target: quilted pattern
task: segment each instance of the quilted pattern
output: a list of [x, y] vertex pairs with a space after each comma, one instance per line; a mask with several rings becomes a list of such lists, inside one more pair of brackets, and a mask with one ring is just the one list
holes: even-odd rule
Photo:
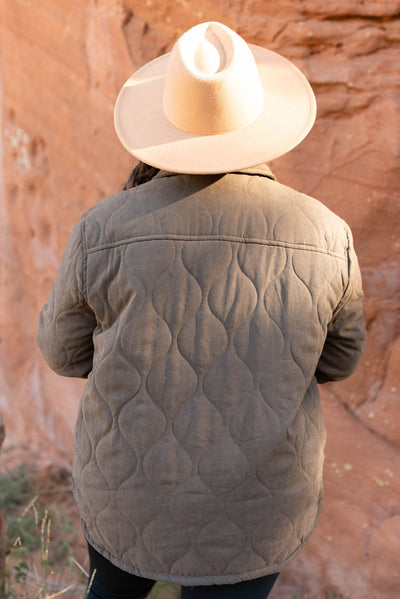
[[317, 383], [346, 377], [356, 368], [365, 340], [360, 276], [348, 226], [317, 201], [278, 184], [266, 167], [223, 176], [197, 177], [163, 173], [147, 185], [105, 199], [89, 211], [75, 227], [46, 307], [42, 310], [38, 340], [47, 361], [59, 374], [88, 377], [76, 425], [74, 460], [75, 496], [89, 542], [117, 565], [135, 574], [186, 584], [231, 583], [280, 570], [308, 540], [317, 523], [320, 506], [325, 435]]

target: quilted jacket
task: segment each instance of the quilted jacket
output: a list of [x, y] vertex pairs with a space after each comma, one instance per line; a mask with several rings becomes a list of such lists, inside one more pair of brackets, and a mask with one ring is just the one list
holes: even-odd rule
[[361, 279], [348, 225], [318, 201], [278, 183], [265, 165], [226, 175], [198, 176], [160, 172], [152, 181], [100, 201], [81, 218], [71, 235], [48, 302], [41, 312], [38, 342], [48, 365], [61, 375], [88, 378], [79, 409], [75, 433], [73, 475], [75, 496], [87, 539], [104, 556], [124, 570], [145, 577], [188, 585], [233, 583], [279, 571], [301, 549], [315, 529], [320, 511], [325, 433], [317, 383], [344, 379], [356, 369], [365, 343]]

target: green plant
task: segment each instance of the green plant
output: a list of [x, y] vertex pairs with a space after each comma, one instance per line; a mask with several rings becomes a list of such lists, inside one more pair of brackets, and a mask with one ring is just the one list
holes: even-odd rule
[[164, 582], [158, 582], [153, 588], [148, 598], [149, 599], [178, 599], [180, 596], [180, 592], [178, 587]]
[[0, 473], [0, 499], [2, 508], [4, 512], [14, 509], [19, 506], [24, 505], [31, 500], [34, 493], [34, 484], [33, 479], [26, 466], [22, 465], [11, 471], [7, 471], [6, 473]]
[[[37, 472], [33, 469], [29, 470], [22, 466], [10, 472], [0, 474], [0, 495], [3, 513], [8, 525], [8, 535], [6, 551], [6, 562], [4, 580], [0, 595], [4, 599], [54, 599], [58, 597], [83, 597], [86, 585], [80, 584], [83, 569], [76, 561], [71, 552], [71, 545], [76, 539], [76, 532], [72, 521], [60, 506], [60, 502], [67, 500], [71, 503], [72, 498], [70, 485], [61, 484], [53, 480], [52, 476], [41, 476], [42, 483], [37, 482]], [[88, 575], [83, 571], [85, 583]]]

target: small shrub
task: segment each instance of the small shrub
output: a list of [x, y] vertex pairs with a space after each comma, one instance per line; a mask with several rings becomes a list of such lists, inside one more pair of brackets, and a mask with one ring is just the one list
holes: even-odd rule
[[[5, 575], [0, 595], [3, 599], [45, 599], [82, 597], [86, 586], [77, 582], [70, 584], [63, 582], [67, 579], [83, 580], [77, 568], [84, 570], [74, 559], [71, 553], [71, 544], [76, 541], [76, 532], [72, 521], [59, 506], [60, 493], [71, 493], [71, 489], [65, 486], [55, 485], [51, 477], [45, 477], [39, 489], [35, 476], [37, 472], [33, 469], [29, 472], [26, 467], [22, 466], [13, 471], [0, 474], [0, 495], [3, 514], [7, 522], [8, 528]], [[56, 497], [56, 500], [50, 501], [51, 497]], [[86, 584], [87, 575], [84, 574]], [[45, 498], [48, 508], [44, 503]]]
[[32, 477], [25, 466], [21, 465], [14, 470], [6, 473], [0, 473], [0, 499], [2, 508], [5, 513], [12, 511], [21, 506], [23, 506], [30, 502], [35, 493], [34, 490], [34, 482]]

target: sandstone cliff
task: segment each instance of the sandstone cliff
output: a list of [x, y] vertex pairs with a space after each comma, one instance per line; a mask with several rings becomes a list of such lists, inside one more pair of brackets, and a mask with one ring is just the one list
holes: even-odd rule
[[348, 221], [352, 228], [364, 278], [369, 344], [360, 369], [347, 382], [323, 387], [322, 394], [328, 437], [325, 476], [326, 497], [320, 526], [309, 545], [283, 574], [277, 593], [300, 585], [312, 599], [336, 592], [352, 599], [397, 599], [400, 595], [400, 348], [399, 125], [400, 79], [399, 75], [400, 5], [399, 0], [352, 0], [348, 2], [316, 0], [147, 0], [90, 0], [80, 3], [63, 0], [0, 0], [1, 86], [0, 219], [1, 288], [0, 305], [0, 409], [6, 425], [5, 455], [28, 455], [63, 464], [70, 462], [74, 423], [82, 382], [59, 378], [46, 368], [35, 345], [38, 312], [46, 299], [71, 228], [86, 208], [122, 186], [132, 162], [115, 137], [112, 116], [114, 101], [122, 83], [138, 66], [170, 49], [177, 36], [192, 25], [205, 20], [221, 20], [249, 41], [276, 50], [295, 62], [306, 73], [317, 95], [318, 117], [312, 133], [295, 151], [269, 165], [280, 180], [318, 198]]

